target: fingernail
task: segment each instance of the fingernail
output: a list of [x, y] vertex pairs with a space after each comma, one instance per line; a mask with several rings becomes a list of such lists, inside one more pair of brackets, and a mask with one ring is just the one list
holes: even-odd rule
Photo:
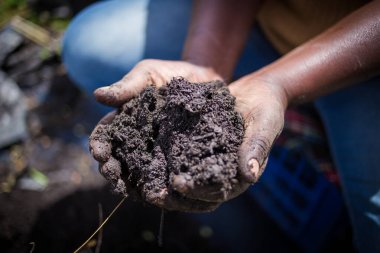
[[255, 179], [257, 179], [259, 171], [260, 166], [257, 160], [256, 159], [252, 159], [248, 161], [248, 168], [249, 170], [252, 174]]
[[103, 87], [99, 88], [94, 91], [94, 94], [99, 95], [101, 95], [107, 92], [108, 88], [109, 90], [108, 85], [107, 87]]
[[90, 146], [90, 151], [94, 158], [98, 161], [102, 162], [106, 162], [109, 158], [112, 150], [111, 149], [111, 145], [108, 143], [101, 142], [97, 140], [92, 140]]

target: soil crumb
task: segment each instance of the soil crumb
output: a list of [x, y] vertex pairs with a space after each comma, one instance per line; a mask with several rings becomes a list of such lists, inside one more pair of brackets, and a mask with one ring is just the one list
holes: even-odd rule
[[243, 139], [244, 128], [242, 116], [234, 110], [235, 99], [229, 92], [225, 84], [220, 81], [205, 83], [191, 83], [180, 77], [176, 77], [167, 86], [159, 88], [152, 86], [147, 87], [139, 96], [131, 100], [120, 107], [113, 121], [97, 134], [111, 143], [112, 147], [112, 159], [121, 164], [121, 171], [105, 170], [102, 174], [112, 182], [116, 192], [123, 194], [133, 191], [138, 198], [146, 200], [156, 196], [165, 189], [173, 190], [170, 184], [172, 176], [182, 173], [194, 181], [194, 185], [220, 185], [220, 191], [224, 192], [230, 189], [237, 180], [238, 156], [237, 151]]

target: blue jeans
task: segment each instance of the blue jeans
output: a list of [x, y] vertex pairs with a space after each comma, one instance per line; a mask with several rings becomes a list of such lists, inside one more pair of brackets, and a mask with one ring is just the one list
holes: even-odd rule
[[[180, 59], [183, 44], [186, 35], [191, 13], [191, 0], [165, 0], [155, 1], [143, 0], [113, 0], [98, 2], [82, 12], [73, 20], [66, 33], [63, 42], [62, 57], [70, 76], [86, 93], [91, 93], [98, 87], [110, 84], [118, 80], [128, 72], [136, 63], [145, 58], [176, 60]], [[343, 188], [343, 192], [354, 230], [354, 237], [356, 245], [360, 252], [380, 252], [380, 138], [378, 132], [380, 128], [380, 79], [377, 78], [321, 98], [315, 103], [326, 129], [331, 151], [335, 162], [338, 168]], [[237, 78], [256, 70], [270, 63], [280, 57], [258, 29], [254, 29], [248, 40], [235, 72]], [[110, 109], [99, 106], [99, 110], [105, 112]]]

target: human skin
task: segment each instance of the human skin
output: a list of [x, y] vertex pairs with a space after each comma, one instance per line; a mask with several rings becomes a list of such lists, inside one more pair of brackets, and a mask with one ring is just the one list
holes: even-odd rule
[[[229, 89], [237, 99], [236, 109], [242, 114], [245, 120], [245, 137], [239, 151], [241, 183], [223, 199], [208, 198], [208, 189], [202, 189], [196, 186], [188, 187], [184, 178], [174, 178], [173, 183], [175, 189], [185, 189], [182, 193], [190, 199], [200, 199], [212, 209], [220, 203], [241, 193], [252, 183], [256, 182], [264, 170], [270, 149], [283, 127], [285, 110], [289, 104], [306, 102], [354, 83], [380, 74], [380, 1], [372, 1], [349, 15], [327, 30], [289, 53], [273, 63], [230, 84]], [[208, 0], [195, 2], [191, 25], [184, 49], [182, 61], [143, 60], [120, 81], [113, 85], [95, 90], [95, 96], [98, 101], [108, 105], [117, 106], [122, 104], [132, 97], [137, 95], [147, 84], [164, 85], [175, 76], [182, 76], [193, 82], [204, 82], [217, 79], [229, 81], [252, 25], [261, 1]], [[90, 145], [94, 157], [105, 166], [110, 156], [109, 149], [102, 148], [105, 144], [92, 141]], [[162, 208], [168, 203], [172, 205], [187, 205], [185, 203], [173, 203], [173, 201], [163, 201]], [[162, 196], [164, 200], [172, 196]], [[188, 204], [189, 211], [193, 208]]]

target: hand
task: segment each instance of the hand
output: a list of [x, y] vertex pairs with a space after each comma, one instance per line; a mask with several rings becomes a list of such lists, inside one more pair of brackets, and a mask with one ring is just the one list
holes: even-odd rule
[[172, 184], [176, 190], [193, 199], [199, 199], [205, 201], [212, 201], [223, 202], [237, 196], [246, 190], [250, 184], [257, 182], [263, 172], [267, 162], [269, 153], [274, 142], [281, 132], [284, 124], [284, 115], [287, 104], [287, 99], [285, 91], [280, 86], [276, 86], [252, 74], [238, 80], [229, 85], [230, 93], [236, 97], [236, 110], [242, 114], [245, 124], [245, 134], [243, 142], [239, 150], [239, 166], [238, 181], [229, 192], [226, 192], [223, 196], [218, 187], [213, 185], [199, 186], [195, 186], [190, 182], [180, 175], [174, 177]]
[[[145, 60], [138, 64], [120, 81], [110, 86], [97, 89], [95, 95], [98, 101], [105, 104], [113, 106], [119, 106], [126, 102], [133, 97], [138, 95], [147, 85], [152, 84], [159, 87], [169, 82], [174, 76], [181, 76], [192, 82], [206, 82], [214, 80], [221, 80], [222, 78], [211, 69], [191, 64], [186, 62], [175, 61]], [[113, 120], [115, 113], [110, 113], [103, 118], [94, 129], [90, 137], [90, 150], [95, 159], [99, 162], [100, 166], [99, 170], [103, 175], [107, 175], [112, 178], [106, 178], [116, 183], [116, 189], [118, 183], [123, 183], [117, 181], [121, 173], [120, 163], [111, 156], [112, 147], [107, 136], [101, 136], [95, 133], [104, 133], [103, 128]], [[178, 194], [173, 194], [173, 189], [165, 189], [153, 204], [166, 209], [171, 210], [199, 212], [214, 210], [222, 202], [210, 193], [211, 197], [207, 201], [196, 198], [197, 193], [201, 193], [203, 189], [198, 190], [197, 188], [187, 196], [178, 198]], [[131, 195], [135, 194], [135, 189], [128, 187], [127, 194]], [[181, 188], [181, 182], [177, 180], [175, 185]], [[113, 173], [103, 173], [107, 171]]]
[[253, 74], [244, 77], [232, 83], [229, 87], [230, 91], [236, 98], [236, 109], [242, 114], [245, 121], [245, 136], [239, 151], [239, 162], [240, 172], [245, 181], [255, 184], [263, 172], [267, 162], [269, 153], [274, 142], [281, 132], [284, 124], [284, 116], [288, 101], [286, 92], [280, 85], [274, 84]]
[[181, 76], [191, 82], [206, 82], [216, 80], [222, 80], [221, 76], [216, 73], [213, 69], [196, 65], [182, 61], [171, 61], [148, 59], [140, 62], [125, 76], [119, 81], [111, 85], [97, 89], [94, 93], [97, 100], [101, 103], [112, 106], [119, 106], [125, 103], [131, 98], [136, 96], [148, 85], [155, 85], [157, 88], [167, 84], [174, 77]]

